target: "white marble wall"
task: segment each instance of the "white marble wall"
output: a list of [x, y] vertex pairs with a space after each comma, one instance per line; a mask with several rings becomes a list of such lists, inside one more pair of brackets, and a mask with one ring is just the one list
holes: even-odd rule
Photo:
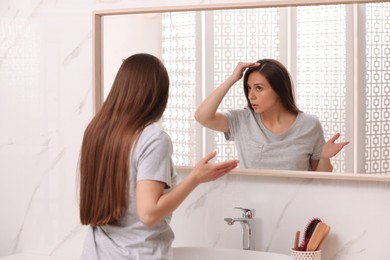
[[390, 204], [388, 200], [390, 193], [390, 183], [370, 183], [347, 181], [276, 178], [230, 175], [214, 183], [204, 185], [198, 188], [177, 211], [173, 219], [173, 225], [176, 235], [175, 246], [191, 245], [241, 248], [242, 244], [241, 225], [228, 226], [223, 219], [227, 217], [238, 217], [241, 213], [233, 207], [239, 206], [256, 209], [256, 250], [267, 251], [289, 254], [297, 230], [304, 231], [308, 221], [314, 217], [320, 217], [323, 221], [331, 226], [331, 232], [324, 246], [322, 255], [324, 260], [366, 260], [370, 259], [381, 260], [389, 259], [390, 249], [386, 244], [390, 237], [390, 225], [387, 220], [390, 216]]
[[[78, 217], [76, 168], [81, 139], [85, 127], [92, 115], [92, 51], [91, 32], [92, 10], [116, 8], [182, 4], [182, 0], [44, 0], [0, 0], [0, 7], [0, 187], [0, 206], [1, 210], [0, 233], [0, 257], [20, 252], [30, 252], [60, 256], [76, 257], [80, 255], [86, 228], [79, 225]], [[241, 244], [240, 225], [227, 226], [222, 218], [239, 214], [233, 207], [238, 206], [255, 208], [257, 212], [257, 249], [288, 254], [296, 229], [303, 229], [310, 218], [318, 216], [332, 226], [331, 234], [324, 250], [323, 259], [344, 260], [389, 259], [390, 249], [385, 242], [390, 240], [390, 226], [387, 221], [390, 216], [390, 191], [388, 183], [295, 179], [237, 176], [228, 176], [216, 182], [199, 187], [177, 211], [174, 215], [172, 225], [176, 234], [175, 246], [196, 245], [239, 248]], [[186, 4], [203, 4], [229, 2], [221, 0], [208, 1], [190, 0]]]

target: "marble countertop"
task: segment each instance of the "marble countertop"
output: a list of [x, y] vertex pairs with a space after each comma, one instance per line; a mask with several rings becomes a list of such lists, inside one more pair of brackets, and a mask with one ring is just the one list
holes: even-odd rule
[[0, 257], [1, 260], [78, 260], [78, 258], [66, 257], [54, 256], [50, 256], [37, 254], [19, 253], [20, 254], [15, 254], [7, 256]]

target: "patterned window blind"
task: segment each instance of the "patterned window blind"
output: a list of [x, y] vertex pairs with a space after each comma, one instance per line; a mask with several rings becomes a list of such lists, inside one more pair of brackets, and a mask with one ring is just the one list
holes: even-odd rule
[[365, 121], [366, 138], [365, 139], [365, 172], [373, 174], [390, 174], [390, 3], [377, 3], [375, 4], [367, 4], [365, 12], [366, 16], [366, 38], [366, 46], [365, 50], [366, 56], [366, 61], [365, 65], [366, 69], [366, 76], [365, 89], [366, 95], [364, 105], [366, 106]]
[[[342, 133], [344, 140], [346, 133], [346, 111], [346, 87], [351, 87], [346, 85], [346, 66], [347, 62], [346, 49], [346, 10], [345, 5], [328, 5], [324, 6], [310, 6], [297, 8], [297, 77], [296, 87], [297, 101], [301, 110], [309, 114], [316, 115], [320, 120], [322, 124], [326, 141], [337, 133]], [[333, 167], [335, 171], [341, 172], [345, 171], [345, 148], [336, 157], [332, 158]]]
[[196, 102], [197, 90], [200, 83], [198, 79], [197, 60], [197, 55], [201, 51], [197, 45], [197, 25], [196, 12], [181, 12], [164, 13], [162, 16], [162, 59], [167, 69], [170, 79], [170, 94], [168, 104], [163, 116], [162, 125], [165, 131], [167, 131], [171, 137], [173, 142], [173, 160], [175, 165], [192, 166], [201, 155], [198, 151], [201, 147], [201, 143], [197, 142], [199, 132], [196, 127], [193, 115], [196, 108]]

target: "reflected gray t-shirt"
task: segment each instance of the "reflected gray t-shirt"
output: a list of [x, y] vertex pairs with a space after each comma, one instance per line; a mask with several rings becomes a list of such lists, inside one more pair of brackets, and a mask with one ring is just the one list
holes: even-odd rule
[[292, 126], [285, 132], [281, 134], [275, 134], [269, 131], [263, 124], [260, 118], [259, 114], [246, 107], [247, 108], [229, 110], [223, 113], [228, 118], [229, 126], [229, 133], [225, 133], [226, 140], [234, 140], [240, 162], [240, 167], [246, 168], [263, 169], [303, 170], [301, 171], [311, 170], [310, 163], [310, 159], [319, 161], [322, 148], [325, 142], [323, 131], [320, 121], [314, 116], [300, 112]]
[[162, 182], [166, 184], [166, 191], [168, 191], [176, 185], [176, 175], [171, 157], [173, 148], [169, 135], [153, 124], [146, 127], [141, 134], [138, 141], [133, 150], [130, 166], [130, 204], [127, 211], [115, 225], [108, 225], [96, 227], [89, 227], [86, 238], [81, 260], [153, 260], [157, 259], [162, 260], [168, 260], [172, 259], [172, 252], [171, 245], [174, 238], [174, 234], [169, 225], [171, 216], [150, 228], [143, 225], [139, 219], [137, 214], [136, 199], [136, 187], [137, 181], [144, 180], [154, 180]]

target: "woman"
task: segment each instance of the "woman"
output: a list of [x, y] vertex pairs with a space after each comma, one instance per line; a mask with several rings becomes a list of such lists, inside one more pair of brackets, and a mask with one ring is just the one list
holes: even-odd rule
[[153, 123], [160, 119], [166, 107], [168, 98], [169, 80], [166, 69], [160, 60], [150, 54], [136, 54], [124, 60], [117, 74], [110, 92], [102, 107], [91, 121], [85, 131], [82, 145], [80, 163], [80, 215], [81, 223], [89, 226], [81, 259], [146, 259], [172, 259], [171, 245], [174, 235], [169, 225], [171, 214], [199, 184], [217, 179], [237, 167], [238, 161], [234, 160], [214, 164], [207, 162], [217, 155], [214, 151], [197, 163], [192, 171], [180, 184], [176, 186], [176, 177], [171, 157], [172, 145], [170, 137]]
[[[294, 170], [333, 171], [330, 158], [337, 154], [348, 142], [335, 143], [341, 134], [334, 135], [329, 141], [325, 143], [322, 126], [316, 117], [301, 112], [295, 103], [292, 80], [287, 70], [280, 62], [270, 59], [264, 59], [253, 63], [240, 62], [231, 75], [202, 102], [195, 114], [195, 119], [205, 127], [224, 133], [227, 140], [234, 140], [236, 145], [241, 165], [246, 168], [260, 168]], [[243, 81], [245, 95], [249, 106], [242, 109], [234, 109], [222, 113], [217, 110], [225, 95], [234, 84], [240, 80], [245, 70]]]

